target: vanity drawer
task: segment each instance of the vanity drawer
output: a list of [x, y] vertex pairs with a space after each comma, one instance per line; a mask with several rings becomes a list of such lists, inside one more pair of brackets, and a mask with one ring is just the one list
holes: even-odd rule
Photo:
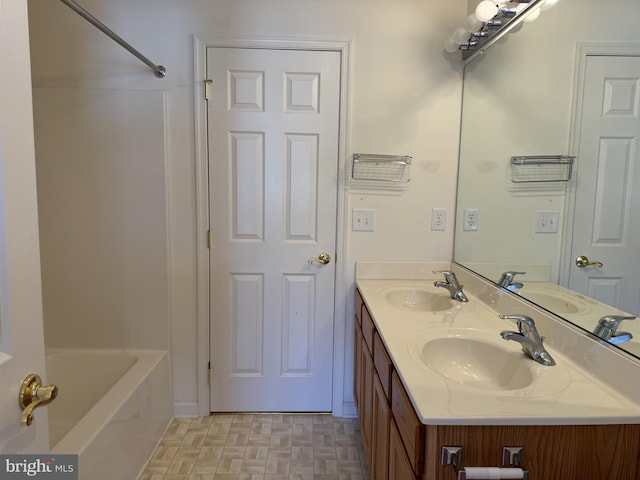
[[409, 461], [416, 475], [422, 475], [424, 467], [424, 439], [425, 427], [420, 421], [415, 413], [411, 402], [399, 378], [397, 373], [393, 370], [392, 378], [391, 408], [402, 442], [406, 450]]
[[356, 320], [359, 326], [361, 324], [362, 310], [364, 302], [363, 301], [361, 294], [358, 289], [355, 290], [354, 301], [354, 311]]
[[362, 332], [365, 343], [366, 344], [370, 354], [373, 355], [373, 350], [374, 346], [373, 342], [374, 332], [375, 330], [373, 321], [365, 305], [362, 309]]
[[393, 370], [392, 362], [380, 337], [377, 331], [374, 334], [374, 350], [373, 355], [375, 368], [378, 374], [383, 390], [388, 402], [391, 395], [391, 374]]

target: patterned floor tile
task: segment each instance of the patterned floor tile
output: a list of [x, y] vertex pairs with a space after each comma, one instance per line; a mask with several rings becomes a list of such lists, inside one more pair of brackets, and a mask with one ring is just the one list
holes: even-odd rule
[[144, 471], [138, 480], [370, 480], [357, 420], [337, 418], [327, 414], [258, 414], [238, 413], [234, 414], [219, 414], [193, 419], [174, 419]]

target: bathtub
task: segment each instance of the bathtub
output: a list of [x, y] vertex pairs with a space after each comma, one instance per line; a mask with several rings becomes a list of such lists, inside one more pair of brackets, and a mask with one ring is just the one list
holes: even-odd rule
[[79, 454], [79, 478], [92, 480], [135, 479], [141, 471], [166, 429], [172, 417], [172, 400], [168, 356], [165, 351], [146, 350], [62, 349], [48, 349], [46, 356], [46, 382], [56, 384], [59, 389], [58, 397], [48, 407], [51, 454]]

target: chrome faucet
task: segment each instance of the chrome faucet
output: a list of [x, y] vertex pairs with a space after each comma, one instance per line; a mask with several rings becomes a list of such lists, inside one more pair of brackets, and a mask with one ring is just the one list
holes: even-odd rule
[[635, 316], [608, 315], [601, 318], [593, 332], [593, 334], [600, 338], [613, 344], [623, 343], [632, 339], [631, 333], [627, 332], [617, 332], [617, 329], [620, 323], [624, 320], [632, 320], [636, 318]]
[[512, 340], [521, 344], [523, 352], [529, 357], [540, 364], [547, 366], [552, 366], [556, 364], [553, 358], [545, 349], [543, 345], [543, 339], [539, 334], [535, 326], [534, 320], [525, 315], [498, 315], [503, 319], [512, 319], [517, 321], [518, 332], [504, 330], [500, 334], [504, 340]]
[[526, 274], [526, 272], [508, 271], [502, 272], [502, 274], [498, 282], [499, 286], [507, 289], [513, 291], [523, 287], [523, 283], [513, 283], [514, 277], [519, 274], [522, 275]]
[[463, 286], [459, 282], [454, 272], [450, 271], [433, 271], [434, 274], [444, 274], [445, 282], [439, 281], [435, 281], [433, 286], [446, 288], [449, 292], [452, 299], [462, 302], [468, 302], [468, 299], [462, 290]]

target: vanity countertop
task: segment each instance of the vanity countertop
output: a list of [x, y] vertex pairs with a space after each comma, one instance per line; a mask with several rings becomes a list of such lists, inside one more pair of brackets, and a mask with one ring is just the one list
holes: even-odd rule
[[[358, 279], [357, 284], [376, 327], [407, 390], [418, 416], [424, 424], [494, 425], [640, 424], [640, 405], [589, 373], [590, 351], [583, 352], [584, 363], [577, 363], [545, 342], [545, 347], [558, 363], [554, 367], [545, 367], [525, 357], [518, 342], [504, 340], [499, 336], [502, 330], [518, 330], [514, 321], [500, 319], [497, 312], [467, 290], [468, 304], [450, 300], [447, 290], [433, 286], [433, 280]], [[436, 359], [464, 376], [466, 367], [463, 359], [456, 365], [461, 350], [456, 350], [466, 339], [477, 345], [490, 347], [485, 359], [491, 360], [495, 351], [509, 360], [493, 364], [496, 370], [513, 368], [520, 369], [509, 373], [509, 384], [493, 383], [474, 378], [476, 365], [472, 365], [468, 378], [454, 380], [426, 365], [423, 347], [426, 343], [443, 338], [452, 339], [450, 352], [447, 342], [431, 343], [430, 352], [437, 343]], [[607, 348], [592, 341], [594, 348]], [[421, 294], [412, 299], [411, 291]], [[547, 332], [539, 327], [541, 336]]]

